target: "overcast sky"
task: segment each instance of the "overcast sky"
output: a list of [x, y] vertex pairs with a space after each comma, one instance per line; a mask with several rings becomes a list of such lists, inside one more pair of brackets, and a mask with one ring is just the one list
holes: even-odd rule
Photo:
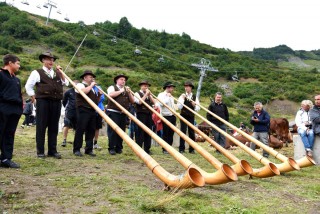
[[[152, 0], [96, 0], [82, 1], [68, 0], [54, 0], [58, 7], [57, 9], [52, 9], [51, 17], [63, 21], [66, 16], [73, 22], [83, 21], [87, 24], [106, 21], [117, 22], [123, 17], [127, 17], [129, 21], [134, 27], [160, 31], [164, 30], [168, 33], [175, 33], [180, 34], [184, 32], [191, 36], [191, 38], [218, 48], [227, 48], [234, 51], [247, 50], [251, 51], [253, 48], [266, 47], [273, 47], [281, 44], [285, 44], [295, 50], [311, 50], [320, 49], [320, 31], [319, 27], [320, 23], [320, 0], [213, 0], [160, 0], [156, 1]], [[29, 6], [21, 3], [23, 0], [7, 0], [8, 3], [14, 2], [14, 7], [44, 16], [48, 15], [49, 10], [42, 6], [47, 1], [33, 0], [28, 0]], [[63, 13], [61, 15], [57, 13], [58, 9]], [[41, 9], [37, 8], [36, 5], [40, 5]]]

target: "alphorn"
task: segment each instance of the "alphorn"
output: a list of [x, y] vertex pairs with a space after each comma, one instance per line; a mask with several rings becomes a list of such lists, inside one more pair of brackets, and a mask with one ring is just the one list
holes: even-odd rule
[[[276, 166], [271, 162], [267, 159], [261, 156], [261, 155], [245, 146], [240, 142], [239, 141], [237, 142], [233, 142], [236, 144], [245, 151], [255, 158], [265, 166], [259, 169], [252, 169], [251, 175], [255, 177], [264, 178], [273, 176], [278, 175], [280, 175], [280, 172]], [[239, 163], [239, 160], [229, 152], [222, 147], [217, 143], [207, 136], [206, 139], [208, 139], [209, 143], [212, 145], [223, 154], [232, 161], [236, 161], [233, 163]], [[158, 100], [160, 102], [167, 108], [176, 115], [178, 116], [179, 115], [179, 118], [183, 118], [180, 114], [176, 113], [175, 111], [165, 104], [162, 101]], [[227, 137], [232, 137], [226, 133], [222, 130], [220, 128], [220, 131], [223, 135]], [[200, 115], [196, 112], [195, 112], [191, 109], [189, 108], [187, 109], [193, 111], [193, 113], [201, 118], [205, 119]], [[218, 127], [208, 121], [208, 125], [209, 124], [219, 129]], [[236, 139], [232, 138], [232, 140], [238, 141]], [[193, 126], [191, 123], [191, 127]]]
[[[181, 165], [187, 169], [192, 167], [198, 170], [202, 175], [206, 184], [211, 184], [213, 185], [226, 183], [231, 181], [235, 181], [238, 179], [236, 173], [232, 169], [232, 168], [225, 164], [220, 165], [216, 164], [216, 167], [220, 169], [214, 173], [208, 173], [203, 170], [199, 167], [194, 164], [188, 159], [177, 151], [171, 146], [150, 129], [133, 115], [124, 108], [112, 98], [108, 94], [101, 90], [101, 92], [107, 96], [109, 100], [116, 104], [119, 109], [124, 113], [148, 134], [156, 141], [174, 157]], [[144, 102], [141, 98], [136, 96], [143, 104], [151, 110], [157, 112], [153, 108]], [[177, 128], [164, 118], [160, 118], [165, 120], [164, 122], [171, 124], [175, 128]], [[134, 95], [134, 93], [130, 90], [128, 91]], [[161, 115], [157, 115], [161, 117]]]
[[311, 158], [308, 156], [299, 160], [300, 161], [295, 161], [294, 159], [289, 157], [289, 158], [283, 155], [272, 148], [264, 144], [251, 136], [235, 126], [227, 121], [221, 118], [212, 112], [205, 108], [199, 104], [196, 104], [201, 108], [214, 117], [238, 132], [254, 143], [259, 146], [273, 156], [282, 162], [282, 163], [278, 164], [274, 164], [279, 168], [280, 172], [287, 172], [295, 170], [300, 170], [300, 167], [304, 167], [314, 165], [315, 161]]
[[[231, 153], [225, 149], [223, 148], [204, 133], [188, 121], [178, 113], [165, 104], [152, 94], [155, 98], [156, 99], [167, 108], [182, 121], [185, 123], [196, 132], [209, 142], [213, 142], [211, 143], [221, 147], [220, 149], [223, 155], [224, 155], [230, 160], [234, 163], [234, 164], [235, 165], [231, 166], [238, 176], [241, 176], [254, 173], [253, 172], [253, 170], [250, 164], [245, 160], [240, 160]], [[213, 157], [215, 159], [209, 152], [204, 149], [197, 143], [193, 142], [189, 139], [185, 141], [195, 149], [196, 149], [198, 153], [204, 157], [207, 161], [211, 162]], [[216, 161], [212, 162], [214, 163], [216, 163]], [[179, 132], [181, 132], [180, 129]]]
[[184, 174], [176, 176], [168, 172], [138, 145], [114, 122], [80, 89], [76, 86], [70, 78], [62, 71], [61, 72], [65, 77], [72, 85], [81, 95], [97, 112], [107, 123], [107, 124], [111, 126], [116, 132], [127, 144], [140, 159], [142, 159], [149, 169], [163, 182], [168, 186], [180, 189], [197, 187], [201, 187], [205, 185], [204, 179], [200, 172], [194, 167], [190, 166]]

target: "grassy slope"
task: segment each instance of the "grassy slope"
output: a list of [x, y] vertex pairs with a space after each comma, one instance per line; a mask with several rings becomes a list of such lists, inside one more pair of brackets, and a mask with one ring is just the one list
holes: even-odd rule
[[[113, 156], [107, 154], [107, 137], [101, 137], [99, 142], [105, 149], [97, 152], [98, 156], [94, 158], [88, 157], [78, 158], [72, 155], [72, 145], [68, 144], [66, 148], [58, 148], [64, 159], [58, 160], [50, 158], [43, 160], [35, 159], [35, 128], [25, 129], [18, 128], [17, 133], [14, 159], [22, 165], [22, 169], [16, 170], [0, 168], [0, 211], [11, 213], [318, 213], [320, 209], [320, 180], [319, 176], [320, 166], [305, 168], [300, 171], [291, 172], [280, 176], [262, 179], [255, 178], [251, 180], [246, 176], [240, 177], [237, 182], [214, 186], [207, 186], [200, 188], [184, 190], [178, 193], [166, 192], [161, 191], [163, 184], [151, 172], [133, 153], [126, 145], [124, 149], [124, 154]], [[161, 152], [161, 147], [152, 147], [153, 156], [166, 170], [176, 175], [184, 172], [183, 168], [170, 156], [164, 156]], [[211, 172], [215, 171], [199, 154], [193, 155], [184, 155], [205, 170]], [[232, 151], [238, 158], [247, 160], [255, 167], [260, 169], [261, 165], [239, 149]], [[281, 150], [284, 155], [293, 156], [293, 144]], [[224, 157], [218, 154], [217, 158], [224, 163], [231, 163]], [[214, 149], [205, 144], [201, 144], [205, 149], [214, 154]], [[71, 131], [67, 141], [73, 141], [73, 135]], [[63, 135], [59, 134], [59, 143]], [[277, 162], [274, 158], [270, 158], [271, 161]]]

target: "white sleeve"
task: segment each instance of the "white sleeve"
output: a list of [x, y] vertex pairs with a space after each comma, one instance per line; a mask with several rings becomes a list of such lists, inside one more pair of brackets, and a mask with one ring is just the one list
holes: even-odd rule
[[[80, 90], [86, 87], [85, 86], [83, 83], [77, 83], [77, 85], [76, 85], [79, 90], [80, 88]], [[78, 93], [79, 93], [78, 90], [75, 89], [75, 92]]]
[[40, 82], [40, 76], [37, 70], [33, 70], [30, 75], [25, 85], [25, 87], [26, 91], [29, 96], [34, 96], [35, 94], [34, 87], [36, 84], [36, 83]]
[[66, 86], [69, 86], [69, 82], [65, 77], [65, 81], [64, 81], [61, 79], [62, 84]]
[[[135, 95], [134, 95], [134, 101], [135, 103], [140, 105], [141, 103], [140, 102], [140, 100], [137, 97], [140, 97], [141, 98], [138, 92], [135, 93]], [[136, 96], [138, 96], [136, 97]]]
[[196, 96], [196, 100], [195, 103], [196, 101], [195, 111], [199, 111], [200, 110], [199, 101], [199, 100]]
[[178, 100], [177, 106], [179, 110], [180, 109], [181, 110], [183, 108], [184, 100], [182, 97], [182, 95], [181, 95]]
[[109, 94], [115, 91], [115, 89], [113, 85], [109, 86], [107, 90], [107, 94]]
[[298, 128], [305, 130], [306, 130], [306, 128], [302, 120], [302, 114], [300, 113], [303, 113], [299, 110], [296, 115], [295, 120], [295, 122]]

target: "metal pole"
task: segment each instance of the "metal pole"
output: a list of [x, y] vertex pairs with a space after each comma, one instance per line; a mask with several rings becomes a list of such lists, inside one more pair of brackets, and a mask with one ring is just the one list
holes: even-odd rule
[[199, 101], [200, 99], [200, 94], [203, 80], [206, 75], [205, 73], [205, 69], [201, 68], [200, 75], [200, 77], [197, 90], [196, 97]]
[[48, 25], [49, 18], [51, 13], [52, 5], [50, 3], [50, 6], [49, 13], [47, 18], [46, 25]]

